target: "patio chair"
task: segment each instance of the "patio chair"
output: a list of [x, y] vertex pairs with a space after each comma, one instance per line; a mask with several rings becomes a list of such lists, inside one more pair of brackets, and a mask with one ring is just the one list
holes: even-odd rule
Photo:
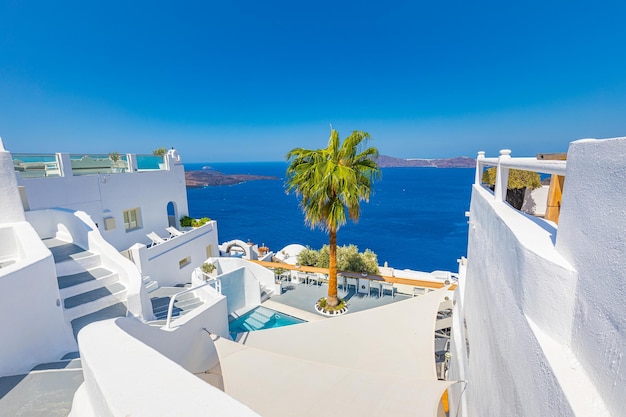
[[373, 280], [372, 280], [369, 285], [369, 291], [370, 297], [374, 288], [377, 292], [377, 297], [378, 299], [381, 295], [381, 291], [382, 285], [381, 287], [381, 282]]
[[350, 286], [354, 286], [355, 290], [355, 293], [358, 292], [358, 279], [356, 278], [347, 277], [346, 287], [348, 291], [350, 287]]
[[306, 274], [307, 278], [307, 282], [309, 286], [315, 284], [315, 285], [319, 285], [319, 278], [317, 274], [318, 273], [308, 273]]
[[170, 227], [166, 227], [166, 229], [165, 230], [170, 233], [170, 238], [171, 238], [183, 235], [185, 233], [171, 226]]
[[337, 287], [341, 287], [344, 291], [347, 291], [346, 284], [346, 278], [342, 275], [337, 275]]
[[424, 295], [426, 293], [426, 289], [424, 288], [418, 287], [414, 287], [413, 290], [413, 297]]
[[384, 296], [385, 291], [390, 291], [393, 299], [394, 295], [395, 296], [393, 283], [389, 282], [381, 282], [381, 296]]
[[152, 242], [150, 245], [151, 246], [157, 245], [166, 241], [166, 239], [164, 239], [159, 236], [154, 232], [151, 232], [146, 235]]

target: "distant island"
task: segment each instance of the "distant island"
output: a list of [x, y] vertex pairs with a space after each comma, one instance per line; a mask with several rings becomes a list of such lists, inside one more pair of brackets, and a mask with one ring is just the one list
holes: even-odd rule
[[406, 159], [393, 157], [385, 155], [379, 155], [378, 163], [381, 168], [402, 167], [424, 167], [447, 168], [475, 168], [476, 162], [474, 158], [466, 157], [464, 156], [452, 158], [430, 159]]
[[187, 188], [201, 188], [211, 186], [232, 185], [255, 180], [279, 180], [280, 178], [273, 176], [254, 175], [246, 174], [226, 174], [210, 168], [205, 167], [203, 170], [185, 171], [185, 179]]
[[[279, 180], [280, 178], [273, 176], [256, 175], [246, 174], [225, 174], [209, 167], [205, 167], [201, 170], [185, 171], [186, 186], [189, 188], [201, 188], [209, 186], [234, 185], [248, 181], [261, 180]], [[463, 156], [454, 158], [428, 159], [406, 159], [393, 157], [385, 155], [380, 155], [378, 161], [380, 168], [409, 167], [424, 167], [447, 168], [474, 168], [476, 163], [475, 159]]]

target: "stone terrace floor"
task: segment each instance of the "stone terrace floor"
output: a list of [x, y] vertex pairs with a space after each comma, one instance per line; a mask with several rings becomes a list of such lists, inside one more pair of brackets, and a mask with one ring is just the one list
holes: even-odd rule
[[[303, 314], [301, 318], [306, 320], [311, 313], [321, 318], [327, 317], [316, 312], [314, 305], [318, 299], [327, 295], [328, 291], [328, 286], [324, 282], [320, 285], [292, 284], [287, 284], [283, 283], [283, 292], [279, 295], [272, 295], [268, 307], [277, 309], [281, 306], [275, 306], [274, 303], [279, 303], [294, 309], [300, 310], [310, 314]], [[356, 293], [353, 287], [349, 291], [345, 291], [340, 288], [338, 291], [338, 296], [346, 300], [348, 307], [348, 314], [369, 309], [399, 301], [405, 300], [412, 297], [407, 295], [395, 293], [393, 297], [388, 293], [383, 296], [378, 297], [375, 291], [371, 295]], [[297, 311], [295, 314], [291, 311], [284, 310], [283, 312], [298, 317]]]

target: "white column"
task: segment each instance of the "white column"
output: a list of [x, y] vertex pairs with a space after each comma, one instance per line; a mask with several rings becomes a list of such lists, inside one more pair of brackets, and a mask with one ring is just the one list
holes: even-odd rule
[[501, 163], [506, 159], [510, 159], [511, 150], [507, 149], [500, 150], [500, 154], [496, 171], [496, 179], [494, 191], [496, 201], [505, 201], [506, 197], [508, 181], [509, 168], [503, 167]]
[[485, 155], [485, 151], [479, 151], [477, 157], [476, 162], [475, 183], [476, 185], [480, 185], [482, 182], [483, 164], [482, 166], [481, 159], [484, 159]]
[[21, 200], [15, 171], [11, 154], [5, 149], [1, 137], [0, 139], [0, 197], [0, 223], [6, 223], [21, 222], [25, 221], [24, 209]]
[[56, 153], [57, 162], [59, 165], [59, 171], [63, 177], [72, 177], [73, 175], [70, 154], [66, 153]]

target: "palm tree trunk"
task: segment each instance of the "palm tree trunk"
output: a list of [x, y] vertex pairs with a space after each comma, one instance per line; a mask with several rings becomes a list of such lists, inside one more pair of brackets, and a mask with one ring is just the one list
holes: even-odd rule
[[336, 254], [337, 244], [336, 242], [337, 234], [336, 230], [329, 230], [329, 256], [330, 260], [329, 265], [329, 278], [328, 287], [327, 306], [334, 307], [338, 305], [339, 301], [337, 295], [337, 271]]

